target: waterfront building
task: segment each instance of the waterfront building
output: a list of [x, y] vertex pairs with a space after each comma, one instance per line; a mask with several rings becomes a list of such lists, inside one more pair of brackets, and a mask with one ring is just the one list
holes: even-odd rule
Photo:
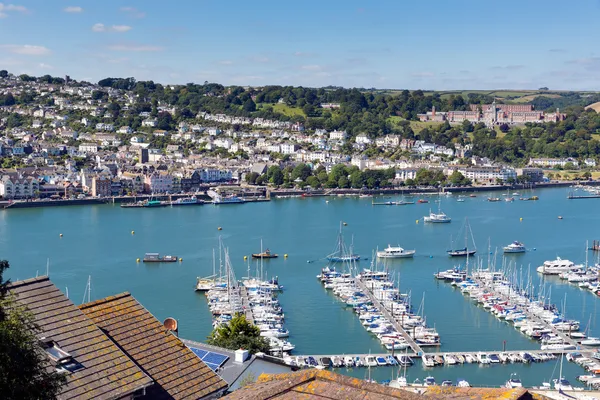
[[154, 172], [144, 177], [144, 185], [146, 193], [172, 193], [173, 189], [173, 177], [169, 173], [160, 171], [162, 172]]
[[542, 182], [544, 179], [544, 174], [543, 169], [539, 168], [535, 168], [528, 167], [524, 168], [520, 168], [516, 169], [517, 175], [518, 176], [522, 176], [527, 177], [528, 182]]
[[107, 197], [112, 195], [111, 181], [108, 177], [102, 176], [96, 176], [92, 178], [92, 188], [91, 192], [93, 197]]
[[0, 178], [0, 195], [4, 199], [24, 199], [38, 197], [40, 184], [37, 179], [31, 176], [27, 177], [5, 175]]
[[516, 180], [517, 174], [514, 169], [506, 167], [481, 167], [474, 167], [458, 168], [458, 171], [466, 178], [475, 183], [494, 183], [498, 180], [505, 182], [512, 178]]

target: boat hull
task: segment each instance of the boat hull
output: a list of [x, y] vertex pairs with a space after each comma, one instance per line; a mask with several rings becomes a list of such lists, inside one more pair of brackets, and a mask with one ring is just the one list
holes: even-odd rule
[[447, 251], [448, 255], [451, 257], [460, 257], [473, 256], [475, 253], [476, 255], [476, 250], [471, 250], [465, 251], [459, 250], [461, 251]]
[[401, 254], [391, 254], [383, 252], [377, 252], [377, 257], [380, 258], [392, 259], [401, 258], [413, 258], [415, 251], [407, 251]]
[[276, 254], [252, 254], [252, 258], [259, 259], [267, 259], [278, 258], [278, 255]]

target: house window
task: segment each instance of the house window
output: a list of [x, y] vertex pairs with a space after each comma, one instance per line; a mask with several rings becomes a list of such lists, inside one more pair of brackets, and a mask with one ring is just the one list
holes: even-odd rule
[[49, 340], [42, 339], [42, 346], [51, 360], [55, 363], [56, 367], [56, 371], [60, 373], [75, 372], [84, 368], [81, 364], [74, 359], [69, 353], [60, 348], [56, 342]]

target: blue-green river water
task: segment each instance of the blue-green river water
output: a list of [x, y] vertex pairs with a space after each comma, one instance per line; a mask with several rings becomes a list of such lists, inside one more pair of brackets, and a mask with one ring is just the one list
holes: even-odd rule
[[[541, 284], [535, 268], [544, 261], [560, 257], [584, 264], [586, 240], [600, 239], [598, 200], [566, 200], [566, 189], [547, 189], [523, 194], [540, 196], [540, 201], [487, 202], [485, 193], [458, 203], [455, 196], [442, 198], [441, 208], [454, 220], [449, 224], [427, 225], [417, 221], [438, 205], [431, 196], [430, 203], [401, 206], [371, 206], [371, 199], [346, 197], [277, 199], [270, 202], [239, 205], [161, 208], [155, 209], [125, 209], [115, 205], [82, 206], [4, 210], [0, 211], [0, 257], [10, 261], [9, 277], [14, 280], [45, 274], [46, 262], [50, 258], [50, 276], [53, 282], [77, 304], [82, 303], [88, 277], [91, 276], [91, 300], [129, 290], [159, 320], [170, 316], [179, 320], [181, 337], [203, 341], [211, 330], [211, 318], [204, 295], [194, 292], [195, 277], [212, 274], [212, 249], [217, 248], [219, 234], [228, 248], [238, 278], [245, 276], [248, 268], [242, 257], [260, 250], [260, 240], [274, 252], [290, 256], [265, 262], [265, 273], [278, 276], [286, 290], [279, 297], [286, 314], [286, 324], [298, 354], [330, 354], [384, 352], [379, 342], [362, 327], [356, 317], [321, 286], [315, 277], [326, 264], [321, 259], [334, 249], [340, 221], [348, 223], [344, 230], [347, 243], [353, 238], [356, 252], [370, 259], [373, 250], [391, 244], [418, 251], [414, 259], [395, 261], [388, 266], [399, 274], [402, 293], [411, 291], [415, 311], [423, 297], [428, 324], [438, 329], [442, 342], [441, 351], [501, 350], [504, 340], [508, 350], [538, 349], [539, 345], [491, 315], [447, 284], [433, 279], [433, 273], [453, 267], [458, 261], [447, 256], [451, 235], [457, 235], [465, 217], [469, 219], [480, 256], [487, 265], [488, 238], [493, 251], [515, 240], [523, 241], [530, 251], [514, 256], [526, 281], [530, 264], [534, 286]], [[407, 371], [409, 381], [431, 375], [438, 380], [464, 378], [477, 385], [502, 385], [513, 371], [519, 374], [525, 385], [538, 385], [559, 374], [556, 362], [547, 362], [534, 365], [513, 364], [487, 367], [472, 365], [423, 369], [419, 363]], [[598, 299], [590, 292], [556, 279], [547, 279], [546, 287], [552, 287], [552, 302], [559, 304], [566, 298], [566, 317], [580, 320], [583, 330], [591, 316], [591, 334], [600, 335]], [[176, 255], [183, 258], [183, 263], [152, 265], [135, 262], [147, 252]], [[390, 379], [393, 368], [373, 368], [370, 375], [377, 380]], [[565, 361], [565, 375], [572, 381], [585, 371]], [[339, 372], [365, 377], [366, 369]], [[361, 261], [361, 266], [368, 268], [370, 261]], [[590, 263], [596, 262], [590, 251]]]

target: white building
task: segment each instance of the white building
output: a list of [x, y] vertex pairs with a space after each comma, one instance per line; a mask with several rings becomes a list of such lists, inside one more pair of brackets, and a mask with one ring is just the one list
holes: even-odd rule
[[78, 149], [80, 153], [85, 154], [90, 154], [97, 153], [99, 149], [98, 145], [90, 143], [84, 143], [79, 145]]
[[144, 185], [146, 192], [151, 193], [163, 193], [172, 192], [173, 186], [173, 178], [171, 174], [160, 172], [155, 172], [151, 174], [144, 177]]
[[560, 166], [563, 167], [569, 162], [573, 164], [576, 168], [579, 164], [577, 160], [573, 158], [531, 158], [528, 164], [533, 166], [550, 167]]
[[159, 122], [155, 119], [146, 119], [142, 121], [142, 127], [156, 127], [158, 123]]
[[0, 180], [0, 195], [5, 199], [20, 199], [37, 197], [39, 190], [39, 182], [35, 179], [31, 177], [19, 179], [4, 175]]
[[488, 183], [495, 183], [498, 179], [505, 182], [511, 178], [516, 179], [517, 175], [516, 171], [512, 168], [500, 167], [468, 167], [466, 168], [458, 169], [459, 172], [468, 179], [469, 179], [473, 182]]
[[298, 148], [298, 146], [294, 144], [288, 143], [283, 143], [285, 144], [281, 144], [281, 151], [279, 151], [283, 154], [294, 154]]
[[368, 136], [368, 135], [364, 133], [360, 133], [362, 134], [357, 135], [355, 140], [357, 144], [361, 144], [368, 145], [372, 143], [372, 141]]
[[331, 132], [330, 131], [329, 138], [331, 140], [336, 140], [341, 141], [346, 139], [347, 137], [347, 133], [344, 131], [339, 131], [335, 130]]

